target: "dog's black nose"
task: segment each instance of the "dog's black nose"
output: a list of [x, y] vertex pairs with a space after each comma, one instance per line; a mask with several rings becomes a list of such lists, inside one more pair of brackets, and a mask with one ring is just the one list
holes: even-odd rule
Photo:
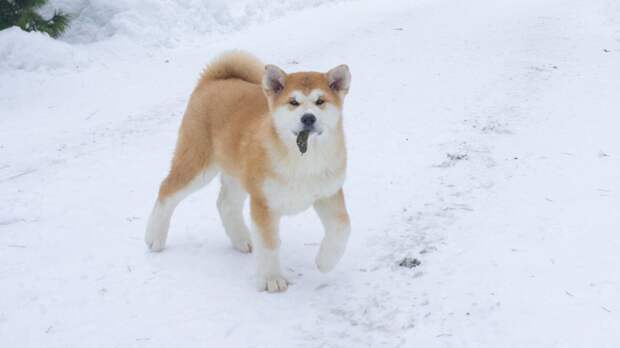
[[306, 126], [311, 126], [316, 122], [316, 118], [313, 114], [307, 113], [308, 114], [304, 114], [301, 118], [301, 122]]

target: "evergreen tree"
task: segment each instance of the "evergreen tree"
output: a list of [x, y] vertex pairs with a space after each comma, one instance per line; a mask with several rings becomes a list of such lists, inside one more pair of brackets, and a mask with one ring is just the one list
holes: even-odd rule
[[55, 11], [51, 19], [45, 19], [35, 11], [47, 3], [47, 0], [0, 0], [0, 30], [8, 28], [12, 26], [17, 26], [26, 31], [39, 31], [44, 32], [55, 38], [61, 35], [68, 26], [70, 18], [69, 15], [61, 11]]

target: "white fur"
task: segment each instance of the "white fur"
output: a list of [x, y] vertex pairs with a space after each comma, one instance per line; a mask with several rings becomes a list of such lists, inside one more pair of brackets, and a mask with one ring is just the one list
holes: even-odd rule
[[333, 176], [326, 172], [323, 178], [307, 175], [300, 175], [293, 177], [287, 177], [285, 182], [272, 179], [265, 181], [263, 188], [269, 207], [283, 215], [289, 215], [301, 212], [309, 208], [316, 200], [333, 195], [341, 188], [344, 182], [344, 175], [335, 175]]
[[350, 226], [348, 222], [344, 223], [335, 215], [329, 204], [323, 201], [319, 201], [315, 203], [314, 207], [321, 220], [325, 230], [325, 235], [315, 260], [317, 266], [320, 271], [324, 273], [331, 271], [343, 256], [350, 233]]
[[345, 155], [342, 149], [337, 147], [337, 140], [335, 135], [330, 132], [313, 136], [309, 139], [308, 150], [303, 156], [297, 148], [296, 144], [289, 144], [289, 156], [281, 160], [273, 155], [275, 178], [266, 180], [263, 185], [263, 191], [270, 208], [282, 215], [295, 214], [307, 209], [319, 199], [333, 195], [343, 186], [346, 174], [344, 169], [345, 163]]
[[257, 281], [256, 285], [258, 291], [278, 292], [285, 291], [288, 286], [288, 280], [282, 276], [280, 269], [279, 256], [279, 248], [271, 249], [260, 247], [261, 242], [257, 242], [258, 248], [256, 248], [257, 272]]
[[239, 182], [233, 177], [223, 174], [221, 176], [221, 187], [217, 202], [217, 205], [224, 228], [231, 241], [233, 247], [244, 253], [248, 253], [252, 251], [252, 245], [249, 232], [243, 218], [243, 209], [244, 203], [248, 195]]

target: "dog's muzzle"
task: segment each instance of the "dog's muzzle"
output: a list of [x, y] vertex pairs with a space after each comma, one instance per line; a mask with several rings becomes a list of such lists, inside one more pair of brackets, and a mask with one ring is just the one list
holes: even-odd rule
[[311, 130], [313, 129], [317, 119], [316, 119], [315, 115], [314, 115], [310, 113], [305, 113], [307, 114], [302, 115], [301, 119], [301, 123], [303, 124], [305, 130]]

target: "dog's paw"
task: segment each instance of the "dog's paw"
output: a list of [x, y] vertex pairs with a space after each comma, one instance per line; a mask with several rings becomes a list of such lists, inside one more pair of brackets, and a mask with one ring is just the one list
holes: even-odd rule
[[247, 239], [242, 239], [234, 241], [231, 241], [233, 247], [237, 250], [243, 253], [251, 253], [252, 251], [252, 243], [249, 237], [249, 235]]
[[148, 229], [145, 235], [145, 242], [150, 251], [156, 252], [160, 252], [165, 248], [166, 242], [166, 234], [159, 233], [153, 229]]
[[322, 244], [318, 253], [315, 260], [317, 267], [321, 273], [325, 273], [330, 272], [337, 264], [342, 257], [345, 250], [344, 246], [340, 247], [341, 246], [330, 245], [332, 246], [326, 246]]
[[160, 239], [156, 238], [151, 240], [147, 239], [146, 242], [147, 246], [151, 252], [160, 252], [165, 248], [166, 240], [164, 239]]
[[278, 274], [275, 275], [259, 276], [257, 282], [257, 291], [266, 291], [270, 293], [283, 292], [287, 290], [288, 286], [288, 281], [282, 276]]

